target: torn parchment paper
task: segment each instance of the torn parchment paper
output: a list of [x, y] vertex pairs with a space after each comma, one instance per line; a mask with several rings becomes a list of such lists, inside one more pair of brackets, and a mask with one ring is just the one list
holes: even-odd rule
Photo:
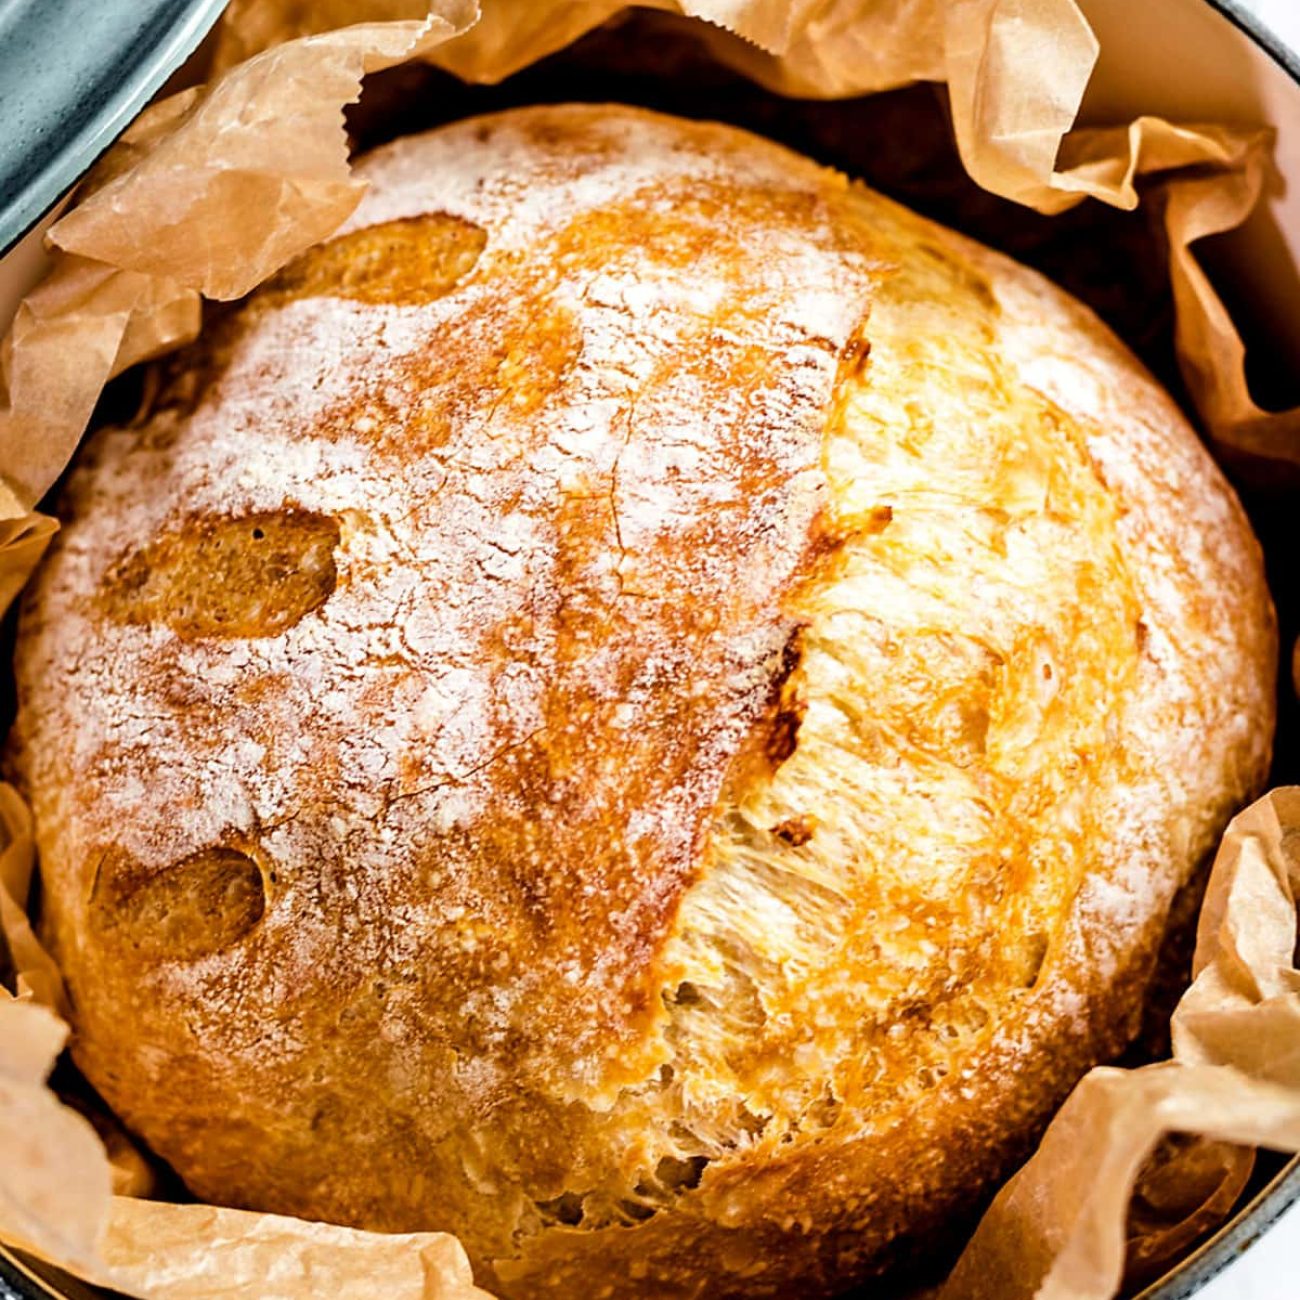
[[[341, 108], [357, 97], [363, 75], [420, 56], [473, 80], [495, 81], [560, 47], [622, 9], [614, 0], [482, 0], [377, 0], [234, 0], [218, 34], [211, 81], [150, 108], [88, 179], [79, 200], [51, 230], [52, 270], [20, 308], [0, 355], [0, 600], [10, 600], [49, 537], [52, 524], [28, 512], [65, 466], [109, 377], [195, 337], [202, 298], [238, 298], [341, 224], [361, 197], [349, 174]], [[1210, 431], [1227, 446], [1300, 462], [1295, 416], [1259, 412], [1246, 390], [1240, 336], [1189, 250], [1197, 239], [1239, 225], [1256, 201], [1266, 175], [1268, 134], [1145, 119], [1107, 133], [1070, 131], [1098, 49], [1073, 0], [662, 0], [651, 7], [696, 18], [715, 53], [774, 91], [821, 97], [850, 96], [922, 79], [947, 82], [962, 160], [985, 188], [1053, 214], [1090, 196], [1127, 209], [1156, 187], [1170, 250], [1180, 362]], [[1133, 1072], [1095, 1070], [1061, 1111], [1038, 1157], [1005, 1188], [948, 1286], [945, 1297], [1040, 1295], [1072, 1300], [1113, 1295], [1128, 1257], [1167, 1249], [1176, 1232], [1191, 1232], [1240, 1185], [1243, 1145], [1300, 1146], [1300, 1023], [1293, 952], [1295, 913], [1286, 837], [1300, 834], [1300, 800], [1280, 790], [1239, 818], [1226, 838], [1202, 925], [1197, 978], [1174, 1024], [1178, 1062]], [[0, 1236], [72, 1270], [139, 1296], [304, 1297], [323, 1294], [434, 1298], [476, 1295], [462, 1250], [446, 1235], [383, 1236], [237, 1211], [113, 1197], [115, 1169], [90, 1124], [56, 1099], [43, 1081], [65, 1035], [59, 974], [25, 918], [32, 849], [20, 800], [0, 792], [0, 922], [17, 974], [18, 999], [0, 998]], [[1150, 1225], [1133, 1241], [1129, 1191], [1140, 1177]], [[1170, 1206], [1170, 1187], [1195, 1167], [1203, 1195]], [[1166, 1133], [1209, 1134], [1219, 1145], [1160, 1146]]]

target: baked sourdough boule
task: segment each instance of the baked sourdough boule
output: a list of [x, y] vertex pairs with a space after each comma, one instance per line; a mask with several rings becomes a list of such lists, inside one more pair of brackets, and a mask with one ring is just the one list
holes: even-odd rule
[[1089, 312], [1036, 275], [768, 142], [725, 127], [606, 106], [516, 110], [396, 142], [359, 164], [371, 188], [342, 233], [283, 272], [167, 367], [147, 420], [93, 437], [62, 498], [66, 525], [25, 604], [18, 653], [19, 715], [10, 762], [34, 806], [49, 936], [72, 992], [75, 1060], [112, 1106], [205, 1199], [386, 1230], [447, 1229], [462, 1237], [483, 1284], [508, 1296], [816, 1295], [877, 1269], [988, 1189], [1082, 1072], [1129, 1040], [1169, 900], [1264, 777], [1272, 733], [1275, 632], [1257, 547], [1235, 499], [1172, 402]]

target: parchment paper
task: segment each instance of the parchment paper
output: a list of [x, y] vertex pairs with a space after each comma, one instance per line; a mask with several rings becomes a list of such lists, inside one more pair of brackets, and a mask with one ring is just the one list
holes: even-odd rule
[[[620, 10], [614, 0], [485, 0], [481, 18], [469, 0], [234, 0], [216, 40], [210, 82], [151, 107], [89, 177], [77, 202], [51, 230], [52, 271], [23, 304], [0, 351], [0, 601], [12, 600], [54, 527], [31, 510], [68, 462], [107, 379], [196, 335], [202, 298], [236, 299], [337, 227], [360, 199], [349, 173], [341, 107], [357, 98], [363, 74], [419, 57], [475, 80], [499, 79], [563, 45]], [[1243, 1184], [1254, 1145], [1300, 1150], [1300, 978], [1293, 969], [1300, 791], [1278, 790], [1237, 819], [1224, 839], [1200, 925], [1195, 981], [1174, 1018], [1175, 1061], [1134, 1071], [1094, 1070], [1054, 1120], [1038, 1155], [1006, 1185], [942, 1293], [944, 1298], [1038, 1296], [1064, 1300], [1112, 1296], [1126, 1268], [1162, 1260], [1226, 1210]], [[1246, 391], [1240, 337], [1189, 249], [1196, 239], [1238, 225], [1253, 207], [1267, 173], [1268, 134], [1144, 119], [1112, 132], [1069, 132], [1098, 48], [1071, 0], [663, 0], [650, 7], [700, 18], [715, 54], [771, 89], [805, 96], [844, 97], [924, 79], [947, 81], [957, 141], [968, 172], [987, 189], [1053, 214], [1090, 196], [1126, 209], [1158, 190], [1169, 247], [1180, 363], [1209, 432], [1226, 447], [1300, 463], [1300, 416], [1262, 413]], [[446, 1235], [383, 1236], [250, 1213], [113, 1196], [148, 1185], [124, 1144], [111, 1160], [94, 1128], [44, 1083], [65, 1036], [63, 984], [26, 918], [32, 847], [26, 811], [14, 791], [0, 786], [0, 919], [18, 994], [0, 999], [0, 1239], [136, 1296], [315, 1296], [462, 1297], [476, 1295], [462, 1249]]]

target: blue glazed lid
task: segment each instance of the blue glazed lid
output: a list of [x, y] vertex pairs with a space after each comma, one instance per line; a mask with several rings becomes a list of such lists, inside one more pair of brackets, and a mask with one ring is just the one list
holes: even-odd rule
[[213, 26], [227, 0], [0, 0], [0, 143], [0, 251], [6, 250], [78, 180], [194, 49]]

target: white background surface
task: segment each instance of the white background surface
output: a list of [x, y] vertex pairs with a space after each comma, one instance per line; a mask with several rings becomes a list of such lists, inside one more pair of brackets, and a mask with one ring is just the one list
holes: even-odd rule
[[1237, 1261], [1195, 1296], [1195, 1300], [1296, 1300], [1300, 1295], [1300, 1204], [1297, 1204]]
[[[1196, 1300], [1300, 1300], [1300, 1207], [1298, 1203], [1233, 1265], [1197, 1294]], [[1243, 6], [1251, 10], [1278, 35], [1294, 48], [1300, 50], [1300, 0], [1242, 0]]]
[[[1242, 0], [1243, 7], [1253, 11], [1256, 15], [1295, 48], [1300, 49], [1300, 0]], [[1295, 1294], [1300, 1295], [1300, 1285]]]

